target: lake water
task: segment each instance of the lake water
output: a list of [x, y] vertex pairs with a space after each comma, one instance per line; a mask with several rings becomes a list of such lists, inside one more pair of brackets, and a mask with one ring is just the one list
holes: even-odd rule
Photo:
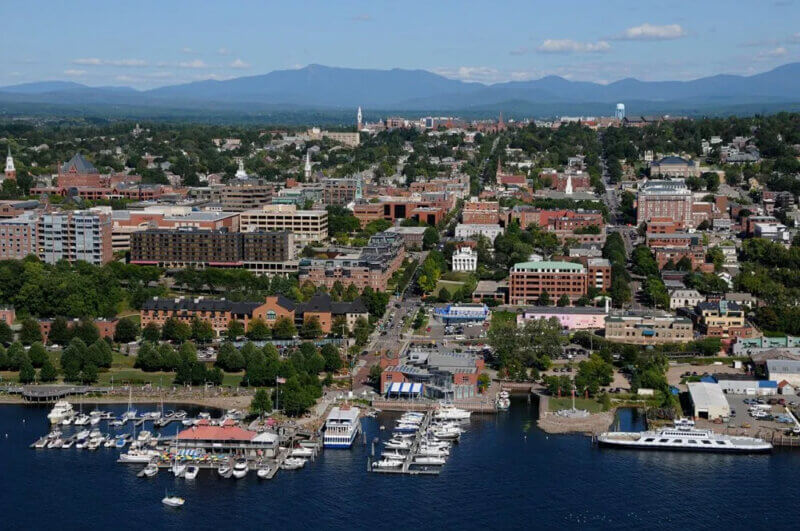
[[[238, 528], [305, 529], [378, 529], [387, 528], [448, 529], [613, 528], [684, 529], [688, 528], [755, 529], [771, 526], [795, 528], [800, 520], [794, 503], [800, 493], [800, 452], [779, 451], [767, 456], [714, 455], [599, 449], [582, 435], [552, 436], [535, 428], [536, 406], [515, 398], [511, 410], [496, 416], [476, 416], [438, 477], [372, 474], [366, 471], [367, 448], [362, 443], [350, 450], [328, 450], [300, 471], [280, 471], [272, 481], [259, 481], [252, 472], [245, 480], [223, 479], [206, 470], [192, 483], [162, 471], [152, 480], [135, 477], [141, 466], [116, 465], [118, 450], [32, 450], [27, 446], [48, 431], [45, 406], [0, 405], [0, 503], [3, 529], [219, 529]], [[393, 418], [364, 419], [367, 438], [389, 436]], [[643, 421], [634, 411], [620, 412], [620, 429], [640, 429]], [[186, 505], [180, 509], [165, 508], [160, 502], [166, 490], [186, 498]], [[120, 414], [126, 405], [103, 406]], [[163, 431], [174, 435], [175, 423]], [[139, 412], [154, 409], [139, 405]]]

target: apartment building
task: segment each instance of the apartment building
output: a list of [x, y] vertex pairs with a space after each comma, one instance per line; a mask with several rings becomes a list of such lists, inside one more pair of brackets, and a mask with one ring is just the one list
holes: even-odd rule
[[326, 210], [299, 210], [296, 205], [264, 205], [258, 209], [246, 210], [240, 214], [240, 228], [241, 232], [263, 231], [267, 232], [278, 231], [288, 231], [293, 233], [295, 243], [302, 246], [308, 243], [324, 241], [328, 236], [328, 215]]
[[223, 230], [209, 230], [186, 227], [177, 229], [151, 229], [134, 233], [131, 238], [131, 263], [143, 265], [156, 265], [170, 268], [193, 267], [199, 268], [214, 267], [245, 268], [257, 274], [284, 274], [298, 270], [292, 233], [286, 231], [278, 232], [268, 232], [260, 231], [244, 233], [236, 233]]
[[405, 256], [405, 251], [402, 237], [397, 233], [383, 232], [371, 237], [367, 246], [354, 253], [343, 254], [329, 258], [302, 258], [299, 264], [299, 280], [301, 284], [308, 281], [317, 286], [326, 286], [329, 290], [338, 282], [345, 286], [353, 285], [360, 290], [368, 286], [377, 291], [386, 291], [388, 283], [393, 273], [401, 267]]
[[212, 197], [218, 195], [218, 199], [222, 206], [222, 210], [227, 211], [235, 211], [239, 212], [258, 208], [264, 205], [269, 205], [275, 193], [275, 185], [259, 179], [248, 179], [232, 181], [212, 191]]
[[355, 178], [328, 178], [320, 180], [323, 187], [323, 201], [325, 205], [337, 205], [341, 206], [346, 205], [363, 198], [363, 184], [360, 177]]
[[174, 206], [151, 206], [141, 210], [115, 210], [111, 211], [112, 219], [112, 246], [115, 251], [124, 251], [130, 248], [131, 234], [153, 228], [174, 229], [185, 227], [191, 227], [210, 230], [227, 230], [231, 232], [237, 232], [239, 228], [239, 212], [231, 212], [194, 211], [190, 207]]
[[36, 234], [39, 258], [48, 263], [55, 263], [61, 260], [66, 260], [70, 262], [85, 261], [94, 265], [101, 265], [109, 262], [113, 259], [112, 242], [112, 223], [110, 214], [102, 212], [86, 211], [64, 211], [62, 212], [47, 212], [40, 214], [37, 218]]
[[22, 215], [14, 218], [0, 219], [0, 260], [22, 259], [31, 254], [37, 255], [37, 226], [36, 217], [31, 213], [26, 213]]
[[495, 201], [469, 201], [464, 203], [462, 213], [462, 224], [498, 224], [500, 221], [500, 209], [499, 202]]

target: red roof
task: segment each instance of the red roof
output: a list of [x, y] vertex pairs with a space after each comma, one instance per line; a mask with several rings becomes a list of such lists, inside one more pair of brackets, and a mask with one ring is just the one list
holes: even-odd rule
[[501, 184], [516, 184], [523, 185], [527, 183], [527, 178], [523, 175], [501, 175], [499, 178]]
[[177, 439], [182, 440], [205, 440], [228, 441], [250, 441], [258, 434], [238, 427], [226, 421], [222, 426], [212, 426], [207, 420], [203, 420], [197, 425], [184, 430], [178, 434]]

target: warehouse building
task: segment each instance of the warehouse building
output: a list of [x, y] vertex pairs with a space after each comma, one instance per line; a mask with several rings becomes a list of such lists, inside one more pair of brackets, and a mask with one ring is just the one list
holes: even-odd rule
[[778, 382], [784, 381], [795, 387], [800, 386], [800, 361], [788, 360], [770, 359], [766, 361], [768, 379]]
[[730, 418], [730, 407], [721, 387], [718, 383], [702, 382], [689, 382], [688, 386], [693, 408], [693, 416], [706, 419], [726, 418]]

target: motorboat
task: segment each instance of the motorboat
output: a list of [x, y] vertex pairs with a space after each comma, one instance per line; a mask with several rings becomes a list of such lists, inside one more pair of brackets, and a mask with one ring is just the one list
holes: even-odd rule
[[411, 439], [392, 439], [387, 441], [384, 446], [389, 449], [393, 449], [402, 450], [410, 449], [412, 445]]
[[85, 429], [80, 431], [76, 434], [77, 441], [78, 440], [82, 440], [87, 439], [90, 435], [90, 431]]
[[303, 458], [298, 458], [290, 457], [285, 459], [282, 465], [281, 464], [281, 469], [286, 470], [294, 470], [299, 469], [305, 466], [307, 460]]
[[176, 508], [184, 505], [185, 501], [183, 498], [175, 496], [166, 496], [162, 499], [162, 503], [167, 506]]
[[260, 479], [268, 479], [271, 471], [271, 468], [267, 466], [262, 466], [257, 469], [257, 477]]
[[433, 430], [432, 434], [435, 439], [446, 440], [455, 440], [459, 438], [461, 434], [461, 430], [449, 428], [440, 428]]
[[246, 460], [237, 460], [233, 467], [232, 473], [234, 478], [239, 479], [244, 478], [247, 474], [249, 470], [248, 464]]
[[149, 478], [157, 475], [159, 470], [158, 466], [153, 462], [152, 462], [148, 464], [147, 465], [143, 471], [144, 476]]
[[90, 423], [90, 419], [89, 415], [84, 414], [80, 414], [75, 417], [73, 421], [74, 425], [79, 426], [84, 426]]
[[37, 449], [42, 449], [46, 447], [49, 441], [47, 437], [40, 437], [33, 445], [33, 447]]
[[61, 438], [57, 438], [48, 443], [47, 447], [48, 449], [52, 449], [61, 448], [61, 445], [62, 447], [64, 441]]
[[311, 448], [297, 447], [291, 450], [290, 457], [312, 457], [314, 453]]
[[443, 457], [425, 456], [419, 456], [414, 458], [413, 463], [421, 465], [434, 465], [438, 466], [443, 465], [447, 462]]
[[99, 438], [103, 438], [104, 436], [99, 430], [95, 429], [92, 429], [89, 434], [89, 438], [94, 439]]
[[60, 423], [63, 426], [68, 426], [72, 424], [74, 419], [73, 415], [68, 417], [66, 417], [61, 420]]
[[180, 463], [176, 461], [171, 468], [171, 470], [175, 477], [182, 477], [185, 473], [187, 469], [187, 465]]
[[114, 438], [110, 435], [108, 435], [105, 439], [105, 441], [103, 445], [105, 448], [112, 448], [115, 446], [116, 442]]
[[506, 410], [510, 408], [511, 403], [509, 393], [506, 391], [500, 391], [496, 396], [495, 405], [497, 410]]
[[184, 478], [188, 480], [194, 480], [197, 476], [200, 470], [198, 466], [194, 465], [188, 465], [184, 474]]
[[148, 420], [156, 420], [160, 418], [161, 418], [161, 412], [159, 411], [153, 411], [151, 412], [143, 413], [142, 418]]
[[455, 420], [460, 421], [469, 419], [471, 415], [471, 412], [466, 410], [460, 409], [448, 404], [441, 404], [434, 414], [434, 418], [441, 420]]
[[449, 450], [437, 448], [425, 447], [420, 446], [417, 452], [417, 456], [439, 457], [443, 458], [449, 456]]
[[114, 446], [117, 448], [123, 448], [129, 442], [131, 438], [129, 434], [125, 434], [117, 437], [114, 442]]
[[383, 452], [381, 456], [382, 458], [387, 459], [401, 460], [401, 461], [405, 459], [405, 455], [404, 455], [396, 450], [389, 452]]
[[143, 443], [147, 442], [151, 439], [152, 435], [151, 431], [143, 430], [138, 434], [137, 440], [138, 442]]
[[[339, 407], [333, 407], [326, 418], [324, 435], [323, 436], [323, 446], [326, 448], [350, 448], [354, 442], [361, 429], [361, 425], [359, 421], [360, 409], [347, 405]], [[309, 457], [314, 454], [304, 454], [303, 457]]]
[[58, 400], [55, 404], [51, 411], [47, 415], [48, 419], [52, 424], [56, 424], [60, 423], [67, 418], [70, 418], [75, 414], [71, 404], [65, 400]]
[[403, 461], [392, 459], [385, 459], [385, 458], [378, 461], [373, 462], [373, 468], [396, 468], [402, 466]]
[[65, 440], [62, 445], [60, 449], [68, 449], [72, 447], [75, 443], [75, 438], [71, 437], [70, 438]]
[[225, 463], [223, 463], [218, 467], [217, 471], [220, 476], [224, 477], [228, 477], [230, 476], [232, 472], [232, 468], [229, 464]]
[[89, 418], [89, 423], [93, 426], [98, 424], [103, 417], [104, 413], [98, 410], [95, 410], [90, 413]]
[[419, 424], [399, 423], [394, 429], [395, 432], [417, 432], [421, 426]]
[[120, 454], [119, 461], [125, 463], [149, 463], [153, 458], [158, 456], [160, 452], [153, 450], [132, 450], [126, 453]]
[[84, 449], [88, 446], [89, 442], [88, 436], [87, 438], [81, 439], [76, 441], [75, 448], [78, 449]]
[[86, 449], [91, 450], [97, 450], [102, 443], [103, 439], [97, 438], [91, 438], [87, 444]]

